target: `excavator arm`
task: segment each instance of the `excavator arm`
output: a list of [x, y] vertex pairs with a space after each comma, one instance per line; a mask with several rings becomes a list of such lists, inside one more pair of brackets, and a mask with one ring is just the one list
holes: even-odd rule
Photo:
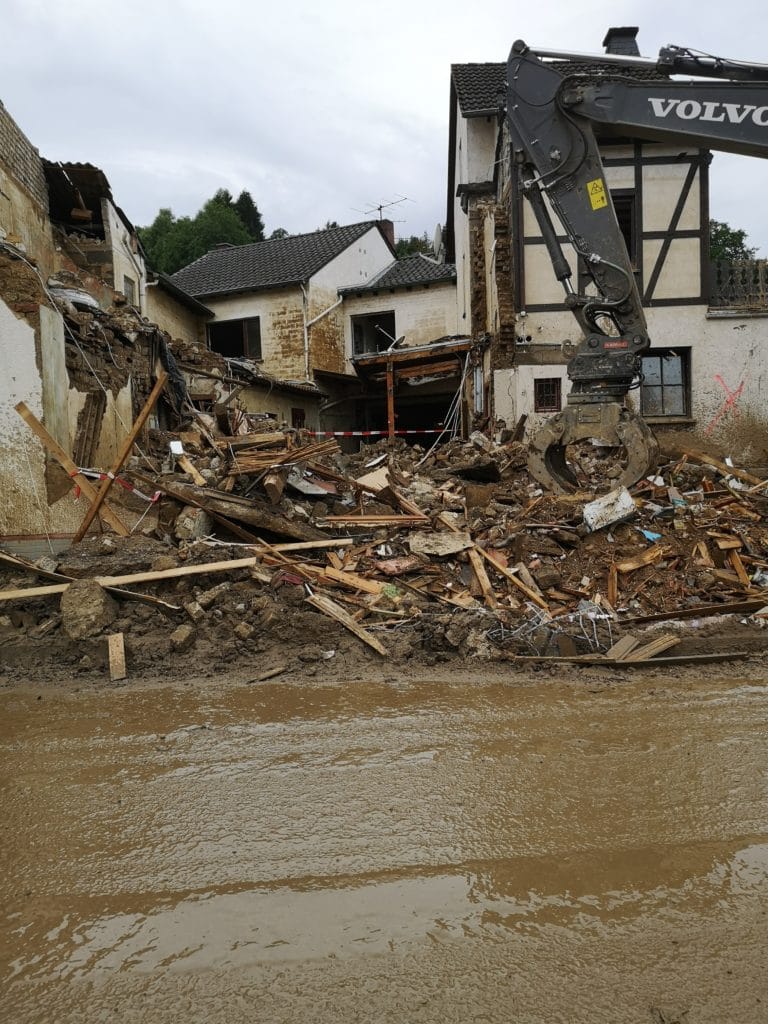
[[[565, 303], [579, 323], [584, 336], [567, 368], [572, 387], [564, 411], [550, 418], [532, 439], [529, 467], [535, 478], [557, 493], [575, 490], [578, 482], [567, 458], [568, 445], [592, 437], [612, 446], [623, 446], [628, 458], [617, 484], [631, 485], [651, 470], [659, 450], [646, 422], [624, 406], [624, 396], [640, 380], [641, 356], [651, 345], [642, 303], [606, 181], [595, 130], [605, 134], [768, 157], [768, 67], [725, 61], [668, 46], [656, 62], [635, 58], [613, 58], [617, 70], [608, 77], [584, 68], [582, 56], [548, 51], [533, 52], [520, 40], [513, 45], [508, 62], [506, 116], [523, 193], [531, 205], [558, 280], [564, 285]], [[563, 232], [594, 287], [579, 291], [573, 284], [574, 268], [559, 242]], [[682, 72], [745, 78], [750, 84], [734, 81], [681, 82], [663, 76]], [[621, 76], [622, 65], [644, 65], [658, 72], [653, 80]], [[558, 57], [557, 65], [544, 62], [543, 57]]]

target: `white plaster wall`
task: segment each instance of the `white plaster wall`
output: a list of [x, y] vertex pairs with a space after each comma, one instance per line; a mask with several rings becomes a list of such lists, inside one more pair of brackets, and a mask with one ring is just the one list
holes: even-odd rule
[[[658, 231], [667, 229], [680, 196], [682, 187], [689, 168], [688, 164], [672, 165], [649, 165], [643, 167], [643, 225], [645, 231]], [[678, 224], [678, 230], [698, 230], [700, 222], [700, 179], [697, 173], [682, 212], [681, 218]], [[663, 152], [659, 155], [672, 155]]]
[[[650, 165], [643, 167], [643, 203], [642, 218], [644, 231], [660, 231], [668, 228], [689, 168], [688, 164]], [[695, 298], [701, 294], [700, 265], [700, 241], [695, 239], [675, 239], [671, 245], [653, 296], [658, 299], [677, 298]], [[542, 244], [528, 244], [524, 251], [526, 305], [559, 303], [563, 298], [563, 290], [555, 278], [546, 250]], [[700, 226], [700, 179], [697, 173], [683, 209], [677, 230], [698, 230]], [[634, 167], [607, 167], [604, 174], [610, 190], [634, 189]], [[661, 239], [643, 241], [643, 260], [644, 284], [648, 283], [662, 245]], [[523, 230], [526, 237], [541, 237], [530, 203], [523, 202]], [[650, 146], [645, 151], [659, 157], [676, 157], [680, 151], [658, 146]], [[576, 285], [576, 257], [569, 245], [564, 243], [564, 251], [573, 271], [572, 282]], [[612, 158], [629, 157], [632, 150], [612, 147], [605, 153]], [[558, 232], [562, 234], [562, 227], [545, 195], [544, 200]]]
[[[707, 306], [698, 305], [646, 309], [652, 348], [689, 348], [691, 360], [691, 422], [685, 428], [696, 442], [731, 452], [735, 457], [760, 461], [768, 457], [768, 414], [764, 397], [768, 388], [768, 317], [708, 316]], [[536, 366], [519, 366], [512, 370], [499, 370], [494, 375], [495, 414], [509, 422], [525, 411], [533, 417], [532, 377], [563, 376], [563, 401], [570, 388], [563, 364]], [[578, 343], [580, 329], [571, 314], [564, 310], [560, 312], [530, 314], [526, 319], [525, 332], [531, 334], [534, 342], [560, 345], [567, 339]], [[665, 423], [654, 423], [655, 431], [664, 432]], [[726, 410], [730, 393], [739, 395]]]
[[113, 255], [113, 262], [115, 279], [114, 284], [115, 290], [122, 292], [124, 275], [130, 277], [135, 283], [137, 298], [141, 312], [145, 312], [146, 266], [140, 252], [133, 252], [131, 248], [130, 232], [109, 200], [105, 199], [102, 202], [102, 215], [105, 220]]
[[393, 262], [394, 257], [378, 227], [373, 226], [364, 235], [327, 264], [310, 279], [310, 293], [315, 290], [336, 292], [340, 288], [364, 285]]
[[[470, 288], [469, 237], [469, 219], [462, 209], [461, 200], [455, 193], [452, 198], [453, 212], [455, 259], [457, 271], [457, 300], [458, 314], [463, 330], [468, 326], [471, 306]], [[460, 109], [456, 101], [456, 142], [454, 176], [455, 188], [469, 181], [469, 176], [467, 132], [468, 122], [461, 114]]]
[[351, 296], [346, 298], [343, 305], [346, 358], [348, 362], [347, 372], [354, 372], [350, 360], [352, 352], [352, 316], [394, 310], [396, 337], [406, 336], [401, 348], [427, 344], [439, 338], [457, 334], [456, 288], [452, 283], [431, 285], [427, 288], [415, 288], [411, 291], [401, 291], [373, 296]]
[[570, 386], [565, 365], [553, 364], [550, 365], [521, 365], [510, 369], [494, 371], [493, 378], [494, 413], [496, 419], [503, 419], [509, 429], [513, 429], [522, 413], [529, 415], [526, 424], [526, 437], [548, 419], [550, 414], [539, 414], [534, 412], [534, 380], [560, 378], [562, 401], [564, 407]]
[[[57, 379], [47, 374], [48, 387], [57, 385], [58, 402], [49, 394], [44, 394], [44, 383], [37, 365], [34, 330], [25, 320], [16, 316], [0, 298], [0, 474], [0, 536], [7, 541], [20, 537], [48, 533], [54, 537], [74, 532], [85, 511], [76, 507], [71, 492], [49, 507], [45, 477], [45, 450], [15, 410], [18, 401], [24, 401], [33, 413], [66, 449], [68, 445], [66, 410], [66, 373]], [[55, 351], [61, 341], [63, 347], [63, 331], [60, 314], [51, 310], [41, 308], [41, 347], [55, 358]]]

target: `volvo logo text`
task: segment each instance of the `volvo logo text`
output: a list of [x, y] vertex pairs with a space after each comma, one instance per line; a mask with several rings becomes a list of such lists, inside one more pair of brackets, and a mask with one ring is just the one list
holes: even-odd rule
[[701, 102], [690, 99], [648, 98], [654, 114], [658, 118], [666, 118], [671, 114], [683, 120], [699, 120], [705, 122], [712, 122], [740, 124], [748, 120], [761, 127], [768, 127], [768, 105], [760, 106], [710, 101]]

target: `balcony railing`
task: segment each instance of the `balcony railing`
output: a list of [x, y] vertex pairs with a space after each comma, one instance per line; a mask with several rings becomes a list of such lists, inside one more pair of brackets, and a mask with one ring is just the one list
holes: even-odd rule
[[731, 262], [714, 262], [710, 264], [710, 308], [714, 310], [731, 310], [741, 312], [768, 313], [768, 260], [744, 260]]

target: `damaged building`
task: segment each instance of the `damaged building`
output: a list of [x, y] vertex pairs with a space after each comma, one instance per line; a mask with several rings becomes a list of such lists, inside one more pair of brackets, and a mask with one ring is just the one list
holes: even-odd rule
[[[768, 448], [768, 437], [760, 386], [768, 366], [765, 341], [766, 263], [711, 266], [709, 256], [709, 178], [712, 155], [708, 149], [612, 137], [606, 132], [598, 138], [613, 203], [635, 274], [654, 347], [643, 356], [643, 385], [628, 398], [663, 440], [680, 441], [683, 437], [760, 458]], [[446, 240], [448, 256], [457, 266], [458, 322], [471, 338], [487, 334], [491, 342], [485, 358], [485, 379], [493, 418], [510, 424], [527, 415], [529, 430], [563, 407], [570, 387], [565, 366], [581, 337], [578, 325], [567, 308], [540, 230], [521, 189], [520, 170], [511, 159], [511, 143], [504, 115], [506, 63], [455, 64], [451, 71], [448, 202]], [[606, 54], [638, 55], [637, 28], [611, 28], [604, 40]], [[603, 78], [617, 75], [617, 69], [596, 59], [581, 59], [580, 69]], [[622, 75], [664, 80], [656, 69], [623, 67]], [[584, 287], [585, 273], [567, 244], [574, 282]]]

